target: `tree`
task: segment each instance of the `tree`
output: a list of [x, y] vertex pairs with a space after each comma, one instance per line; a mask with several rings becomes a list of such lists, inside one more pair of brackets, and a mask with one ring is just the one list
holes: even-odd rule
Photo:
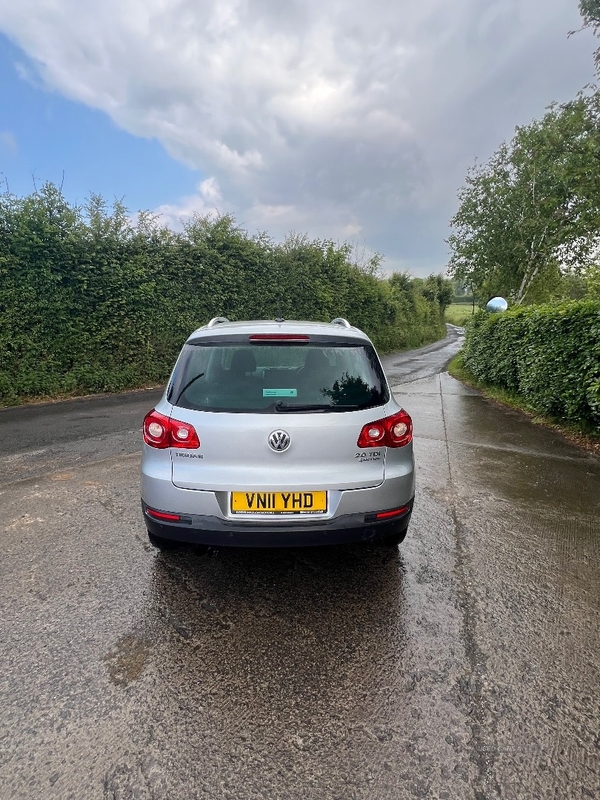
[[[582, 29], [591, 29], [594, 36], [600, 36], [600, 0], [580, 0], [579, 4], [579, 8], [583, 21]], [[600, 77], [600, 47], [594, 52], [594, 58], [597, 76]], [[571, 31], [570, 34], [575, 33], [575, 31]]]
[[472, 167], [459, 194], [460, 206], [451, 223], [453, 230], [448, 240], [451, 250], [449, 273], [473, 288], [480, 298], [503, 294], [519, 304], [525, 301], [549, 299], [547, 295], [563, 274], [583, 272], [598, 251], [600, 223], [600, 96], [596, 93], [579, 96], [569, 104], [552, 106], [541, 120], [519, 128], [509, 144], [503, 143], [485, 166]]
[[454, 291], [452, 282], [441, 275], [432, 274], [425, 279], [422, 291], [425, 298], [438, 304], [442, 313], [452, 302]]

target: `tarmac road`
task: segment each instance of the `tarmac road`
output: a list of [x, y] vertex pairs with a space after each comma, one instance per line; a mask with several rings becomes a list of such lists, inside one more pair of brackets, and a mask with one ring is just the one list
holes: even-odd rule
[[600, 795], [598, 661], [600, 460], [512, 412], [499, 409], [441, 371], [461, 341], [453, 332], [443, 344], [384, 360], [394, 391], [415, 420], [418, 494], [408, 539], [396, 552], [357, 546], [284, 551], [184, 550], [165, 556], [149, 547], [139, 509], [138, 478], [141, 418], [159, 395], [154, 391], [0, 410], [0, 513], [3, 556], [0, 565], [0, 798], [87, 800], [287, 799], [318, 800], [589, 798]]
[[443, 371], [462, 346], [464, 335], [464, 329], [450, 324], [446, 324], [447, 334], [445, 338], [434, 343], [418, 349], [382, 357], [382, 362], [391, 386], [399, 385], [435, 375]]

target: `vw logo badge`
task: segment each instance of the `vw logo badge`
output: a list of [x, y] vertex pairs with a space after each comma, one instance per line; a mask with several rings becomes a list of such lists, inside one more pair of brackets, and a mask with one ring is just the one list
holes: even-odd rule
[[275, 430], [268, 436], [268, 443], [272, 450], [279, 452], [283, 452], [289, 448], [291, 441], [289, 434], [282, 430]]

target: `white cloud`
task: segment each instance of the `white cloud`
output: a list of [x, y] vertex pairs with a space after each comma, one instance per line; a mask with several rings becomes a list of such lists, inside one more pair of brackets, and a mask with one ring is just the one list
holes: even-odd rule
[[0, 146], [11, 155], [16, 155], [18, 151], [18, 148], [16, 140], [13, 134], [7, 131], [0, 131]]
[[24, 0], [0, 5], [0, 27], [26, 51], [46, 86], [107, 113], [118, 125], [135, 135], [158, 138], [172, 156], [212, 177], [191, 197], [157, 210], [170, 219], [217, 208], [235, 212], [241, 224], [265, 228], [278, 237], [290, 229], [333, 238], [362, 235], [370, 246], [389, 255], [391, 262], [443, 267], [445, 226], [453, 208], [456, 190], [476, 155], [485, 158], [514, 127], [540, 114], [549, 101], [569, 99], [592, 75], [591, 40], [582, 34], [567, 41], [567, 30], [578, 26], [576, 1], [553, 0], [348, 0], [343, 3], [319, 0], [49, 0]]
[[182, 229], [184, 223], [198, 215], [215, 217], [227, 211], [220, 190], [218, 183], [215, 178], [211, 177], [199, 183], [197, 187], [197, 194], [182, 198], [178, 204], [163, 204], [153, 211], [160, 219], [160, 223], [176, 230]]

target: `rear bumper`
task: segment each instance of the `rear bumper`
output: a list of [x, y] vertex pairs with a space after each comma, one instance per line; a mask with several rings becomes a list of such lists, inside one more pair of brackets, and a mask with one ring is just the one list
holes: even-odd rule
[[[150, 533], [165, 539], [203, 545], [238, 547], [292, 547], [315, 546], [375, 541], [379, 538], [391, 535], [405, 530], [409, 523], [414, 502], [410, 499], [407, 511], [391, 520], [371, 521], [372, 513], [362, 513], [344, 514], [331, 519], [323, 519], [318, 521], [286, 523], [281, 522], [234, 521], [211, 516], [182, 513], [179, 522], [166, 522], [156, 520], [147, 513], [147, 505], [142, 499], [142, 509], [146, 526]], [[172, 509], [168, 512], [177, 514]]]

